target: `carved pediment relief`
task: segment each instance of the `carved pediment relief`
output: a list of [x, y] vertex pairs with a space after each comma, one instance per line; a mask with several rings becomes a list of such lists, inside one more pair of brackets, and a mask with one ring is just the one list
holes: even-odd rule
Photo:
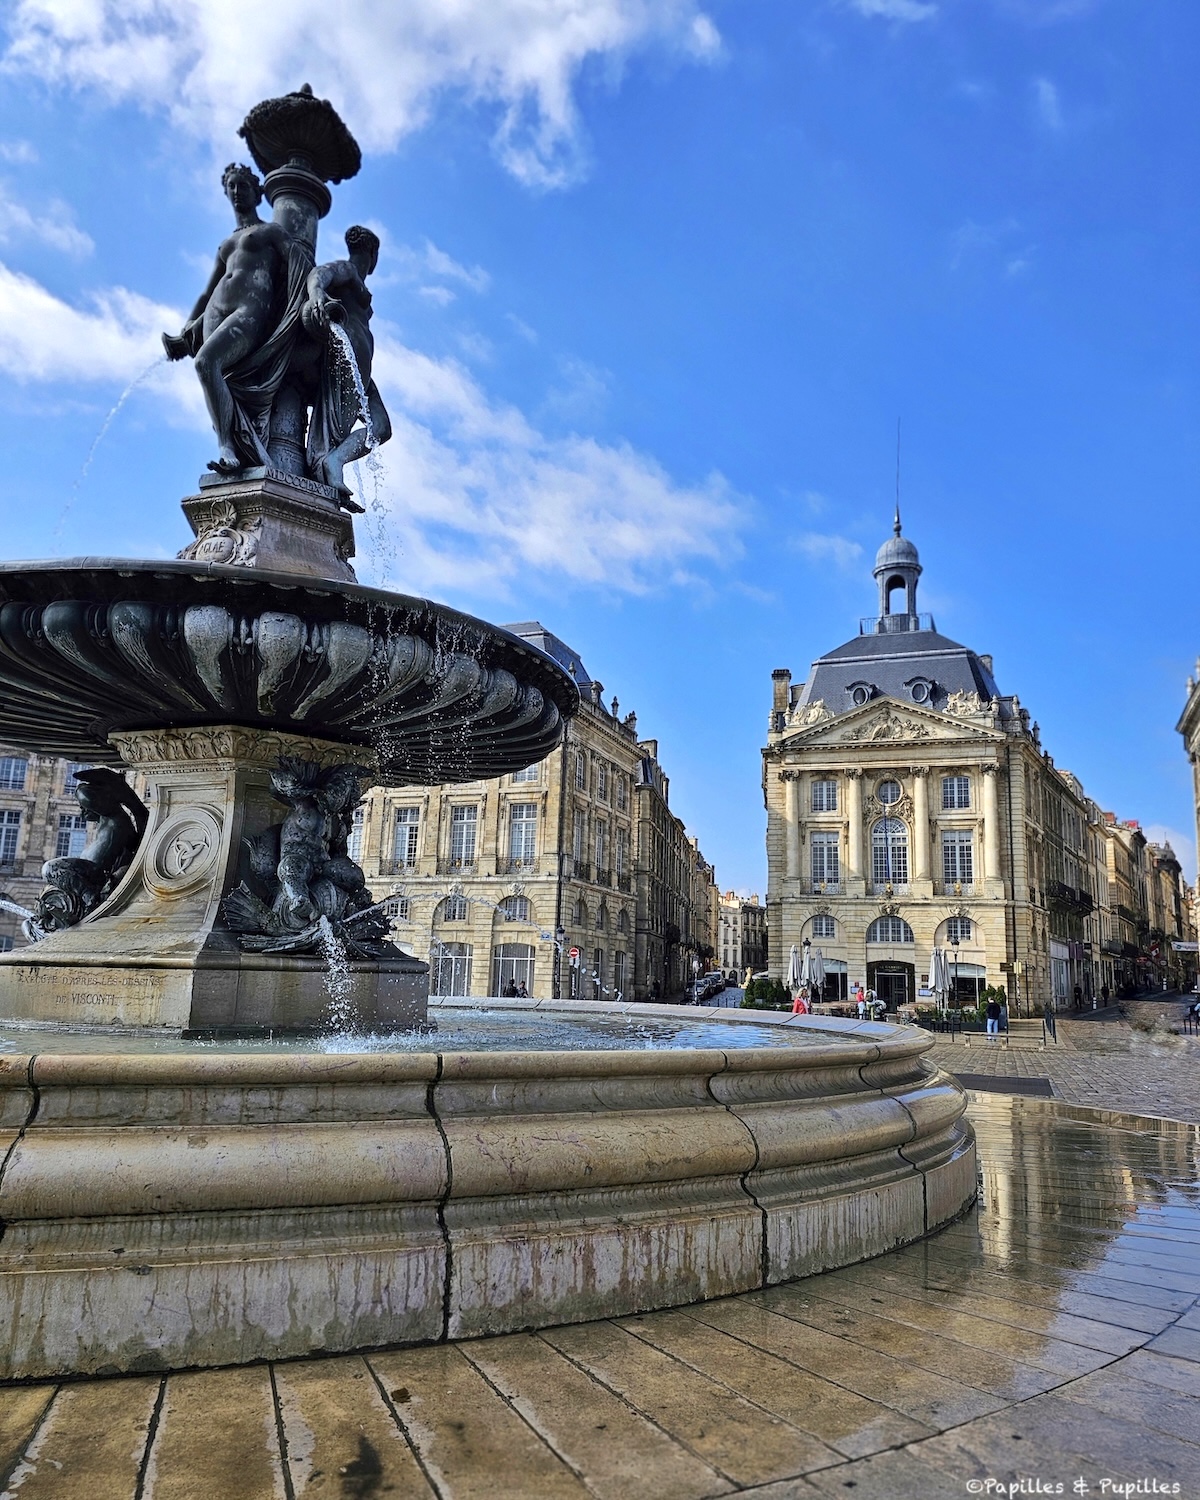
[[943, 712], [955, 716], [968, 716], [983, 712], [987, 706], [981, 699], [978, 693], [972, 692], [958, 691], [948, 695]]
[[995, 742], [1003, 739], [1003, 732], [969, 721], [962, 712], [952, 715], [887, 698], [880, 698], [841, 714], [822, 718], [811, 725], [800, 728], [790, 725], [787, 737], [776, 749], [786, 750], [791, 743], [797, 747], [867, 745], [876, 743], [913, 744], [932, 744], [942, 741], [961, 743], [965, 740]]

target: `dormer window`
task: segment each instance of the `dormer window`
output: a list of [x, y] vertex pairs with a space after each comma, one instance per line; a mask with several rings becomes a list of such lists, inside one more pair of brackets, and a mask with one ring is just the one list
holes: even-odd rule
[[848, 689], [850, 701], [853, 706], [861, 706], [867, 703], [872, 696], [874, 690], [870, 684], [859, 682], [850, 685]]
[[913, 702], [919, 704], [927, 704], [931, 699], [933, 692], [933, 684], [927, 679], [919, 677], [908, 681], [905, 685]]

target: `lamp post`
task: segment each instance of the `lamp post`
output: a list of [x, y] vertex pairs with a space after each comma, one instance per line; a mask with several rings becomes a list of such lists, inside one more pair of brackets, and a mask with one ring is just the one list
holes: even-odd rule
[[561, 965], [566, 936], [565, 928], [560, 925], [555, 932], [553, 968], [553, 998], [557, 999], [561, 998]]
[[954, 1008], [959, 1010], [960, 1004], [958, 986], [958, 954], [960, 939], [956, 933], [951, 939], [951, 945], [953, 953], [954, 971]]

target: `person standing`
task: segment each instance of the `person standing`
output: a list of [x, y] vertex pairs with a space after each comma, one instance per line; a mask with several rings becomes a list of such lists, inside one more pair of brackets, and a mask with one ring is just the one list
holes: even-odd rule
[[987, 1035], [996, 1037], [999, 1033], [999, 1026], [1002, 1013], [1001, 1007], [997, 999], [993, 996], [987, 1003], [985, 1014]]

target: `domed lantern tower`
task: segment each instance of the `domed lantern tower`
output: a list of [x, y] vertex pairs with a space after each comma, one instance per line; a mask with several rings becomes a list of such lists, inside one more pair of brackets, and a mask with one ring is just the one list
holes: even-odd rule
[[[878, 630], [882, 633], [915, 631], [920, 628], [916, 600], [918, 579], [922, 571], [916, 546], [901, 534], [901, 517], [897, 504], [892, 537], [881, 546], [877, 554], [873, 574], [878, 583], [880, 599]], [[892, 612], [891, 595], [898, 588], [904, 588], [906, 608], [900, 612]]]

